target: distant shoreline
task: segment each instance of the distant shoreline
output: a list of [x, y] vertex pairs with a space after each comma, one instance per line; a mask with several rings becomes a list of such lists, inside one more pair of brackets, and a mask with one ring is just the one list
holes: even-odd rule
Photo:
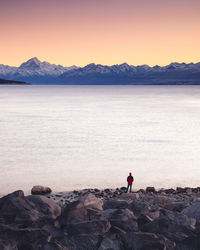
[[22, 81], [18, 81], [10, 80], [0, 79], [0, 85], [29, 85], [31, 84]]

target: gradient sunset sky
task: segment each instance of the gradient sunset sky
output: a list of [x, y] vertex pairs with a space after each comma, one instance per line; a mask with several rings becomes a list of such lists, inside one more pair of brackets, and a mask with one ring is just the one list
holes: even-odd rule
[[74, 65], [83, 66], [92, 62], [107, 65], [119, 64], [125, 62], [132, 65], [148, 64], [152, 66], [157, 64], [164, 65], [174, 62], [200, 62], [200, 0], [40, 0], [0, 0], [0, 64], [4, 64], [18, 66], [24, 61], [36, 56], [41, 60], [66, 66]]

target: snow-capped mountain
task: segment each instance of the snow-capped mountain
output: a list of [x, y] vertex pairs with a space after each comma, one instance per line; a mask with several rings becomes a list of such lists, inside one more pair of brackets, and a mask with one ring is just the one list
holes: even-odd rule
[[173, 63], [162, 67], [157, 65], [152, 67], [147, 65], [133, 66], [126, 63], [109, 66], [91, 63], [83, 67], [78, 67], [74, 66], [68, 67], [64, 67], [60, 65], [51, 64], [47, 62], [42, 62], [35, 57], [23, 63], [18, 67], [12, 67], [0, 64], [0, 77], [5, 79], [23, 81], [36, 84], [108, 84], [172, 84], [200, 84], [200, 63], [188, 63], [190, 64], [182, 63]]
[[3, 77], [9, 79], [23, 79], [23, 80], [30, 77], [32, 78], [37, 77], [47, 77], [58, 76], [68, 71], [79, 68], [75, 66], [68, 67], [64, 67], [60, 65], [51, 64], [47, 62], [41, 62], [38, 58], [34, 57], [23, 63], [18, 67], [11, 67], [6, 65], [0, 64], [0, 77]]
[[39, 59], [35, 57], [33, 58], [32, 58], [26, 62], [22, 63], [16, 72], [24, 76], [36, 74], [37, 75], [45, 76], [46, 75], [52, 76], [57, 76], [62, 74], [70, 70], [78, 68], [79, 67], [74, 66], [68, 67], [64, 67], [60, 65], [51, 64], [47, 62], [42, 62], [38, 60]]

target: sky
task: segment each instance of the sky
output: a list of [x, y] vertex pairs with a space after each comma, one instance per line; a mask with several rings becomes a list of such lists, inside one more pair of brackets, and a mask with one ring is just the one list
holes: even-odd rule
[[156, 65], [166, 65], [172, 62], [200, 62], [200, 0], [40, 0], [0, 0], [0, 64], [5, 64], [13, 66], [18, 66], [23, 62], [33, 57], [38, 57], [41, 61], [45, 61], [66, 66], [75, 65], [80, 66], [84, 66], [90, 63], [94, 63], [106, 65], [120, 64], [126, 62], [132, 65], [136, 65], [147, 64], [151, 66]]

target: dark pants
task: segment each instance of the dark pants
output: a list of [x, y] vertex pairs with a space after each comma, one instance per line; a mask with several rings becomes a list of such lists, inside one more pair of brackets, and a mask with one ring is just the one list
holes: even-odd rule
[[130, 194], [132, 191], [132, 184], [128, 184], [126, 194], [128, 191], [130, 186]]

